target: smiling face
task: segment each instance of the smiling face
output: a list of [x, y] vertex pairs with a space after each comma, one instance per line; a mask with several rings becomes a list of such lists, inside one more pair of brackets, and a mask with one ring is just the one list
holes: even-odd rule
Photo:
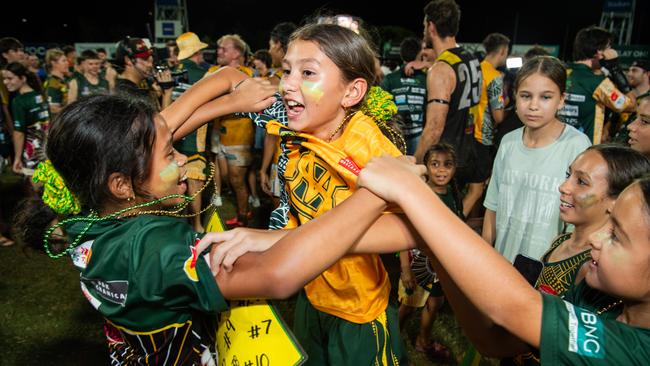
[[234, 63], [238, 63], [239, 58], [241, 57], [241, 52], [237, 49], [233, 40], [229, 39], [225, 39], [218, 45], [217, 52], [217, 64], [224, 66], [233, 66]]
[[551, 79], [539, 73], [533, 73], [521, 81], [516, 92], [516, 100], [517, 114], [525, 126], [530, 129], [539, 129], [544, 127], [555, 120], [557, 111], [563, 106], [564, 101], [564, 97], [559, 88]]
[[346, 94], [346, 85], [343, 81], [341, 71], [321, 49], [317, 43], [311, 41], [295, 40], [290, 43], [287, 53], [283, 61], [283, 74], [280, 87], [287, 113], [290, 128], [294, 130], [308, 133], [326, 140], [343, 119], [345, 115], [343, 100]]
[[614, 199], [609, 197], [607, 193], [609, 188], [608, 181], [608, 168], [607, 163], [600, 153], [594, 150], [587, 150], [576, 158], [567, 171], [567, 179], [559, 186], [560, 196], [560, 216], [563, 221], [575, 225], [599, 223], [606, 219], [606, 214]]
[[431, 153], [426, 164], [430, 180], [434, 187], [435, 188], [445, 189], [453, 177], [456, 169], [454, 161], [451, 155], [445, 152], [434, 152], [436, 153]]
[[[173, 194], [185, 194], [187, 187], [186, 178], [186, 171], [184, 166], [188, 158], [174, 149], [172, 143], [172, 136], [171, 132], [164, 121], [161, 116], [155, 116], [156, 135], [150, 161], [149, 173], [141, 188], [150, 195], [157, 198]], [[182, 202], [182, 199], [169, 199], [162, 203], [165, 206], [172, 206]]]
[[20, 77], [16, 75], [10, 71], [6, 70], [2, 70], [3, 81], [9, 92], [13, 92], [17, 91], [21, 88], [26, 84], [26, 77]]
[[637, 118], [628, 126], [629, 134], [629, 138], [628, 142], [631, 148], [647, 156], [650, 156], [650, 97], [642, 98], [637, 109]]
[[87, 59], [82, 62], [82, 66], [85, 73], [95, 76], [99, 74], [101, 64], [101, 60], [97, 58], [98, 59]]
[[616, 201], [606, 224], [597, 232], [590, 236], [592, 261], [589, 266], [586, 279], [589, 286], [615, 296], [628, 300], [643, 300], [647, 301], [650, 296], [650, 218], [647, 211], [647, 204], [639, 184], [635, 183], [624, 190]]

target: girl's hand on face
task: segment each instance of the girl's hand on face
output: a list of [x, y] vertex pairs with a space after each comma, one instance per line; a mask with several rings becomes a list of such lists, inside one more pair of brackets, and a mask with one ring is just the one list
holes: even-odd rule
[[231, 93], [234, 102], [237, 104], [239, 112], [258, 112], [268, 107], [277, 100], [273, 95], [278, 91], [278, 87], [271, 84], [268, 80], [264, 80], [259, 78], [248, 78], [236, 85]]
[[235, 228], [235, 229], [223, 232], [214, 232], [208, 233], [201, 239], [197, 245], [197, 252], [200, 253], [212, 244], [217, 244], [212, 247], [209, 256], [210, 260], [208, 261], [213, 275], [217, 275], [222, 267], [226, 272], [230, 272], [234, 263], [239, 257], [248, 252], [258, 252], [265, 251], [276, 243], [284, 234], [274, 231], [244, 228]]
[[422, 183], [426, 174], [426, 166], [415, 164], [415, 158], [411, 156], [402, 156], [397, 158], [384, 156], [371, 159], [364, 169], [362, 169], [357, 182], [357, 186], [367, 188], [377, 195], [389, 202], [397, 202], [403, 189], [405, 183], [412, 181], [418, 183]]

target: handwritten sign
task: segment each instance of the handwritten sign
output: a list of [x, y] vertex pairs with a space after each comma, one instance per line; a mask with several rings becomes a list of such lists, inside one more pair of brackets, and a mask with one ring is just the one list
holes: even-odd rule
[[[230, 301], [230, 310], [220, 313], [217, 331], [217, 347], [220, 366], [244, 366], [301, 365], [307, 360], [307, 356], [298, 343], [275, 308], [267, 300], [257, 299]], [[226, 228], [215, 209], [211, 215], [206, 228], [206, 232], [223, 232]]]
[[307, 357], [282, 319], [278, 314], [276, 309], [265, 300], [255, 299], [251, 300], [230, 301], [230, 311], [221, 312], [217, 332], [217, 347], [219, 358], [219, 364], [225, 366], [259, 366], [282, 365], [301, 365], [306, 361]]

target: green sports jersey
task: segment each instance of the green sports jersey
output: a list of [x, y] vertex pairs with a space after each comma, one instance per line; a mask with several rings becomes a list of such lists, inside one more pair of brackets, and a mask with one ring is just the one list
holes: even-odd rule
[[[174, 148], [180, 152], [187, 155], [193, 155], [199, 153], [205, 152], [205, 148], [207, 131], [207, 126], [203, 125], [174, 143]], [[181, 61], [179, 66], [179, 70], [187, 72], [187, 83], [182, 82], [177, 85], [172, 92], [172, 99], [175, 100], [186, 91], [189, 87], [203, 78], [207, 71], [195, 62], [191, 60], [186, 59]]]
[[68, 88], [67, 84], [64, 79], [62, 79], [54, 75], [50, 75], [47, 79], [44, 84], [44, 88], [46, 93], [47, 100], [49, 104], [63, 106], [67, 104], [67, 98]]
[[572, 63], [567, 66], [567, 79], [565, 105], [558, 113], [564, 122], [578, 129], [589, 137], [593, 144], [597, 144], [601, 142], [605, 118], [605, 108], [618, 113], [631, 110], [634, 105], [634, 101], [616, 88], [611, 80], [602, 75], [595, 74], [588, 66], [580, 63]]
[[403, 134], [408, 137], [421, 135], [425, 120], [427, 90], [426, 77], [426, 73], [420, 70], [416, 70], [412, 76], [407, 76], [404, 71], [405, 65], [402, 68], [389, 74], [382, 80], [381, 87], [385, 90], [393, 95], [397, 107], [398, 113], [402, 118], [404, 123], [402, 130]]
[[595, 290], [589, 288], [584, 281], [567, 294], [567, 302], [558, 297], [550, 295], [543, 295], [543, 307], [541, 341], [541, 365], [646, 365], [650, 363], [650, 329], [639, 328], [616, 321], [615, 317], [620, 314], [621, 306], [611, 306], [617, 304], [616, 300]]
[[96, 84], [92, 84], [83, 74], [79, 74], [76, 78], [77, 84], [77, 88], [79, 97], [83, 97], [98, 94], [109, 94], [109, 85], [108, 81], [100, 76], [98, 76], [98, 81]]
[[23, 165], [28, 169], [34, 169], [39, 162], [45, 160], [44, 143], [45, 139], [45, 135], [49, 125], [49, 108], [42, 95], [35, 91], [31, 91], [26, 93], [17, 95], [12, 101], [12, 113], [14, 121], [14, 130], [25, 134], [25, 140], [22, 155]]
[[[228, 307], [202, 255], [193, 248], [198, 235], [187, 223], [175, 218], [144, 215], [132, 218], [111, 220], [95, 223], [82, 238], [81, 243], [71, 254], [74, 265], [79, 268], [82, 292], [91, 304], [117, 329], [124, 340], [134, 351], [135, 356], [144, 364], [200, 364], [201, 354], [207, 352], [214, 353], [214, 337], [216, 333], [216, 315]], [[72, 240], [86, 227], [86, 223], [76, 223], [66, 229]]]

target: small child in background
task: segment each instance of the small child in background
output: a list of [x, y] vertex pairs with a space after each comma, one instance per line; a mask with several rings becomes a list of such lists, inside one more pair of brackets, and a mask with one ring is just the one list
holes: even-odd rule
[[[449, 351], [447, 347], [431, 339], [431, 329], [437, 313], [444, 303], [443, 291], [429, 260], [424, 254], [417, 249], [400, 252], [400, 261], [402, 269], [399, 285], [399, 299], [400, 303], [399, 314], [400, 325], [404, 329], [405, 322], [415, 309], [422, 308], [420, 328], [414, 344], [415, 349], [437, 359], [448, 359]], [[424, 160], [428, 173], [428, 185], [455, 214], [464, 219], [462, 201], [453, 179], [456, 169], [456, 156], [453, 147], [447, 143], [437, 143], [426, 152]]]

